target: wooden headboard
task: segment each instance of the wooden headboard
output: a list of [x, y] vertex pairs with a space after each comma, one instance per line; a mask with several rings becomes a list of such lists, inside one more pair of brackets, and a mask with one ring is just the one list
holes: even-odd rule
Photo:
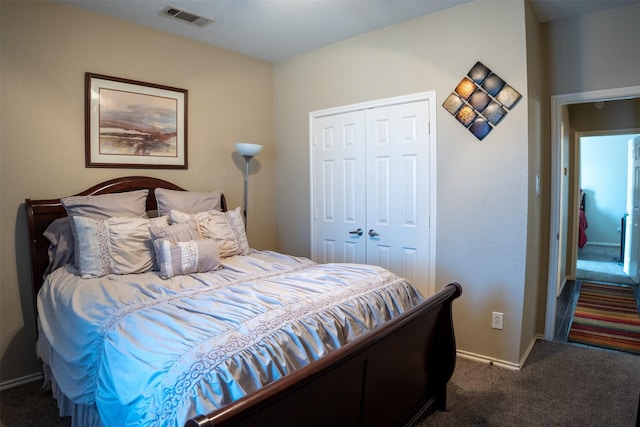
[[[25, 204], [27, 216], [28, 234], [30, 241], [31, 265], [33, 280], [34, 300], [43, 283], [43, 276], [49, 263], [48, 253], [49, 241], [42, 235], [53, 220], [67, 216], [66, 212], [59, 199], [50, 199], [38, 200], [26, 199]], [[141, 176], [128, 176], [113, 179], [100, 183], [75, 195], [96, 195], [122, 192], [145, 189], [150, 190], [146, 202], [148, 212], [157, 209], [157, 205], [154, 192], [154, 188], [161, 188], [184, 191], [184, 189], [170, 182], [156, 178]], [[223, 211], [227, 210], [225, 199], [222, 194], [221, 202]]]

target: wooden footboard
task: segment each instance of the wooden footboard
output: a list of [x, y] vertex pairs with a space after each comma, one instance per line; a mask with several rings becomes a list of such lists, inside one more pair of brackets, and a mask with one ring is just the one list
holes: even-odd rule
[[261, 426], [388, 426], [413, 425], [437, 409], [446, 410], [446, 386], [455, 368], [456, 349], [451, 310], [452, 301], [463, 293], [461, 286], [454, 282], [421, 304], [372, 333], [366, 335], [319, 360], [213, 413], [198, 416], [187, 422], [186, 427]]

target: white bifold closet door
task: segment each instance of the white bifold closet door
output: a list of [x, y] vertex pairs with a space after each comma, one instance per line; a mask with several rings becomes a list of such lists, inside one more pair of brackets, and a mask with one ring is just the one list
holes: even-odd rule
[[382, 266], [406, 278], [424, 291], [429, 290], [431, 237], [430, 232], [430, 152], [429, 99], [316, 117], [313, 121], [312, 182], [313, 193], [312, 222], [312, 256], [316, 262], [334, 262], [364, 263]]

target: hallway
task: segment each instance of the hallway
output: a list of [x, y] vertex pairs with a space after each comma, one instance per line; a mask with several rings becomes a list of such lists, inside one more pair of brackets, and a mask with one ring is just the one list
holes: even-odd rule
[[583, 248], [579, 250], [577, 263], [576, 280], [567, 281], [558, 300], [556, 320], [555, 340], [565, 342], [567, 341], [582, 283], [587, 282], [603, 283], [607, 284], [632, 286], [637, 305], [640, 313], [640, 288], [623, 271], [619, 246], [593, 245], [588, 244]]

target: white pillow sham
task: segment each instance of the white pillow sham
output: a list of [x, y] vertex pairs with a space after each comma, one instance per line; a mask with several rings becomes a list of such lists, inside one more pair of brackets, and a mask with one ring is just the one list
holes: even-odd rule
[[99, 195], [81, 196], [72, 196], [60, 199], [69, 217], [70, 216], [83, 216], [104, 219], [114, 217], [147, 217], [146, 206], [147, 197], [149, 190], [145, 189], [125, 192]]
[[203, 239], [212, 239], [216, 241], [221, 259], [236, 255], [248, 255], [250, 251], [240, 207], [230, 211], [224, 212], [213, 210], [192, 214], [186, 213], [176, 210], [171, 210], [170, 215], [171, 223], [176, 224], [185, 222], [195, 219], [198, 225], [199, 232]]
[[221, 210], [221, 201], [222, 195], [221, 191], [207, 192], [199, 192], [172, 190], [160, 188], [156, 188], [154, 192], [157, 204], [159, 216], [168, 215], [172, 209], [187, 213], [195, 213], [217, 209]]
[[76, 267], [83, 278], [104, 276], [108, 274], [123, 274], [140, 273], [152, 270], [155, 264], [155, 258], [149, 228], [168, 226], [169, 224], [167, 216], [150, 219], [146, 218], [114, 217], [106, 219], [99, 219], [82, 216], [72, 216], [71, 222], [74, 238]]

